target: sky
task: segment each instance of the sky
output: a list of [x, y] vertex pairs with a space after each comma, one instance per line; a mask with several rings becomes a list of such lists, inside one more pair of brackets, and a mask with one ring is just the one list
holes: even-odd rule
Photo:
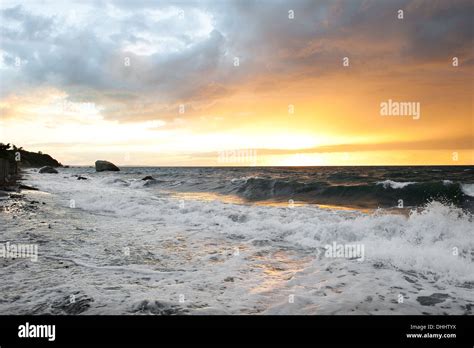
[[109, 160], [119, 165], [195, 166], [258, 165], [453, 165], [474, 164], [473, 74], [474, 70], [473, 27], [474, 2], [459, 0], [390, 0], [282, 1], [278, 0], [150, 1], [18, 1], [0, 0], [0, 142], [13, 143], [26, 149], [50, 154], [65, 165], [92, 165], [97, 158]]

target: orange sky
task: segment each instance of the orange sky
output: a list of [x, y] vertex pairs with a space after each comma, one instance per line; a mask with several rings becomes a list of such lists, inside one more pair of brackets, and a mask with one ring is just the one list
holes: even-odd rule
[[[138, 6], [132, 10], [113, 3], [97, 9], [92, 3], [78, 3], [75, 14], [56, 1], [47, 8], [33, 5], [19, 6], [11, 2], [2, 3], [1, 46], [0, 141], [13, 143], [29, 150], [47, 152], [64, 164], [90, 165], [97, 159], [108, 159], [119, 165], [315, 165], [474, 164], [473, 71], [472, 32], [466, 33], [472, 3], [461, 1], [452, 4], [417, 1], [402, 1], [388, 4], [360, 2], [294, 2], [295, 19], [288, 19], [288, 6], [267, 1], [257, 1], [251, 9], [229, 1], [224, 16], [219, 2], [209, 5], [189, 4], [181, 9], [173, 6], [156, 8]], [[381, 102], [416, 102], [420, 108], [420, 115], [381, 115]], [[246, 28], [236, 27], [235, 20], [247, 18]], [[404, 8], [405, 19], [396, 18], [398, 8]], [[349, 57], [349, 66], [343, 66], [343, 57]], [[453, 66], [453, 56], [460, 62]]]

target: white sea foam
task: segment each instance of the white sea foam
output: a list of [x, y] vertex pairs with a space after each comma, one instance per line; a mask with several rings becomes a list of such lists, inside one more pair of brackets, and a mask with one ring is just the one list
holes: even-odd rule
[[[469, 276], [467, 259], [459, 258], [451, 259], [451, 248], [456, 247], [462, 250], [474, 247], [472, 231], [472, 218], [460, 209], [435, 202], [429, 204], [420, 212], [412, 212], [408, 217], [397, 214], [369, 214], [319, 209], [313, 206], [303, 206], [296, 209], [266, 206], [253, 206], [224, 203], [219, 201], [205, 202], [197, 200], [187, 201], [184, 207], [180, 210], [178, 200], [167, 196], [156, 196], [147, 191], [129, 188], [125, 180], [109, 178], [88, 181], [89, 187], [84, 187], [84, 181], [54, 180], [49, 176], [43, 176], [41, 181], [32, 183], [47, 191], [58, 191], [75, 200], [77, 208], [100, 213], [112, 213], [119, 219], [135, 218], [142, 220], [154, 220], [158, 217], [171, 225], [190, 223], [208, 228], [219, 225], [218, 232], [224, 234], [239, 234], [247, 238], [272, 239], [281, 239], [301, 247], [320, 247], [335, 240], [342, 243], [358, 241], [366, 243], [367, 257], [373, 260], [386, 260], [399, 267], [414, 267], [420, 270], [447, 271], [448, 275]], [[411, 184], [390, 182], [389, 185], [399, 188]], [[228, 218], [234, 215], [241, 218]]]
[[386, 181], [381, 181], [377, 182], [377, 185], [383, 185], [383, 186], [385, 189], [390, 187], [390, 188], [394, 189], [398, 189], [403, 188], [407, 186], [412, 184], [416, 184], [416, 182], [398, 182], [390, 180], [384, 180]]
[[237, 178], [232, 178], [231, 181], [233, 183], [237, 183], [242, 182], [246, 183], [249, 179], [262, 179], [261, 177], [257, 176], [245, 176]]
[[463, 193], [469, 196], [474, 197], [474, 184], [463, 184], [462, 183], [461, 188], [463, 192]]
[[[235, 313], [252, 313], [257, 307], [259, 312], [274, 314], [355, 313], [391, 313], [392, 301], [402, 291], [411, 305], [395, 310], [405, 314], [442, 313], [439, 307], [426, 308], [416, 301], [416, 297], [441, 291], [437, 287], [447, 289], [457, 302], [446, 301], [447, 313], [461, 313], [470, 296], [469, 284], [474, 283], [474, 271], [471, 252], [474, 248], [473, 223], [471, 215], [457, 208], [433, 202], [420, 211], [414, 211], [408, 216], [377, 211], [372, 214], [350, 211], [321, 209], [310, 205], [293, 208], [273, 206], [234, 204], [217, 201], [186, 200], [183, 205], [177, 198], [141, 187], [135, 180], [123, 180], [118, 173], [92, 174], [87, 181], [69, 177], [33, 174], [27, 183], [53, 194], [67, 211], [70, 198], [75, 200], [77, 213], [81, 217], [77, 223], [93, 225], [94, 229], [83, 237], [74, 237], [90, 242], [90, 246], [71, 249], [69, 257], [76, 265], [92, 270], [93, 274], [83, 276], [96, 284], [119, 283], [125, 290], [129, 281], [139, 282], [144, 275], [159, 283], [160, 294], [169, 301], [184, 292], [192, 303], [204, 302], [214, 310]], [[363, 262], [324, 257], [323, 247], [334, 242], [341, 244], [362, 244], [366, 253]], [[123, 264], [123, 259], [103, 253], [103, 249], [120, 250], [124, 244], [131, 247], [133, 264]], [[112, 307], [126, 312], [121, 298], [116, 298], [107, 309], [95, 308], [90, 313], [113, 313]], [[133, 295], [134, 303], [153, 299], [152, 289], [144, 288]], [[230, 276], [233, 284], [222, 294], [216, 293], [224, 280]], [[163, 269], [180, 270], [171, 277]], [[91, 291], [82, 278], [75, 286], [83, 286]], [[107, 301], [99, 291], [93, 296]], [[287, 297], [295, 294], [295, 301], [291, 304]], [[185, 244], [177, 242], [177, 236], [186, 240]], [[72, 237], [61, 234], [64, 241]], [[136, 252], [148, 248], [151, 252]]]

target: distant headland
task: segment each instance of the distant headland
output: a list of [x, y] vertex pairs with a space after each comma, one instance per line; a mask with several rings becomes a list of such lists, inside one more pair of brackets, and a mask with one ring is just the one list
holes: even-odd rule
[[37, 168], [45, 166], [58, 167], [64, 166], [58, 161], [49, 155], [47, 154], [43, 154], [41, 151], [37, 152], [31, 152], [26, 150], [21, 147], [16, 147], [15, 145], [0, 143], [0, 159], [5, 159], [13, 162], [17, 162], [19, 167], [24, 168]]

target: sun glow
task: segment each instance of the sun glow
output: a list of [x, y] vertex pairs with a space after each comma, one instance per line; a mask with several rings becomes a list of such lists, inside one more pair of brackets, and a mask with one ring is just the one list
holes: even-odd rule
[[[413, 10], [427, 20], [431, 28], [442, 27], [446, 35], [434, 41], [427, 37], [421, 42], [417, 35], [406, 36], [410, 32], [417, 33], [419, 29], [406, 21], [406, 31], [396, 30], [391, 26], [380, 28], [378, 21], [371, 23], [376, 30], [366, 31], [371, 27], [357, 21], [357, 10], [351, 28], [336, 5], [327, 5], [331, 12], [314, 3], [315, 12], [303, 13], [292, 21], [279, 21], [288, 13], [275, 4], [254, 3], [263, 10], [250, 13], [246, 6], [237, 6], [234, 16], [223, 12], [219, 1], [202, 6], [198, 4], [133, 7], [107, 2], [97, 7], [91, 2], [76, 3], [74, 8], [57, 1], [48, 1], [51, 7], [32, 2], [12, 7], [7, 0], [0, 15], [4, 29], [0, 43], [0, 141], [51, 154], [67, 164], [90, 164], [100, 157], [115, 160], [118, 164], [175, 165], [272, 165], [295, 166], [409, 164], [473, 164], [472, 63], [473, 53], [463, 29], [469, 27], [464, 15], [447, 22], [442, 15], [430, 15], [440, 9], [420, 6]], [[250, 164], [240, 160], [218, 163], [219, 152], [248, 149], [257, 154]], [[407, 101], [416, 107], [412, 116], [391, 109]], [[381, 5], [370, 5], [368, 9], [384, 11], [387, 16], [391, 10]], [[328, 24], [322, 32], [319, 25], [304, 25], [322, 19]], [[350, 64], [343, 65], [340, 57], [350, 51]], [[454, 48], [458, 57], [455, 66], [449, 56]], [[405, 52], [406, 62], [392, 52]], [[380, 106], [388, 101], [387, 109]]]

